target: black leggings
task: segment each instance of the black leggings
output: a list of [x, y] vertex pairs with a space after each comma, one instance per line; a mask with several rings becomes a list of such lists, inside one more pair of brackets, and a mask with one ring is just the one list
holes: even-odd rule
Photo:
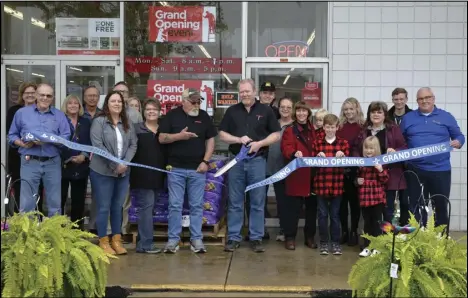
[[[382, 220], [382, 218], [385, 207], [384, 203], [372, 206], [362, 208], [362, 213], [364, 220], [364, 232], [369, 235], [377, 237], [377, 236], [381, 235], [380, 223]], [[364, 244], [366, 248], [369, 245], [370, 241], [364, 238]]]
[[[350, 231], [351, 232], [357, 232], [358, 227], [360, 218], [361, 209], [359, 204], [359, 200], [357, 192], [357, 188], [355, 182], [356, 175], [352, 172], [349, 176], [345, 176], [344, 183], [344, 192], [341, 203], [340, 210], [340, 218], [342, 230], [343, 233]], [[350, 210], [351, 222], [351, 230], [348, 229], [348, 210]], [[349, 203], [349, 209], [347, 208]]]

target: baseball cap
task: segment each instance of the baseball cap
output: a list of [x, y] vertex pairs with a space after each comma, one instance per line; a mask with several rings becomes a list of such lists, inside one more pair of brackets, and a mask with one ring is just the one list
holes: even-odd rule
[[266, 91], [275, 92], [276, 89], [274, 84], [270, 82], [265, 82], [261, 85], [260, 90], [261, 91]]
[[184, 98], [188, 98], [193, 99], [197, 98], [201, 100], [203, 100], [205, 99], [201, 96], [200, 91], [194, 88], [188, 88], [183, 91], [182, 96]]

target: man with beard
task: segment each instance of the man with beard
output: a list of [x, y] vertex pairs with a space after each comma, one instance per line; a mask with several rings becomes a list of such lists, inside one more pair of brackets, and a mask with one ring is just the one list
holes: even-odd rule
[[185, 194], [187, 191], [190, 210], [190, 234], [191, 250], [196, 253], [205, 253], [206, 249], [203, 243], [202, 227], [204, 191], [206, 183], [206, 173], [208, 169], [209, 161], [213, 153], [215, 144], [214, 138], [217, 132], [207, 112], [199, 108], [203, 99], [198, 89], [188, 88], [182, 94], [182, 105], [169, 111], [161, 122], [159, 129], [160, 133], [159, 140], [161, 144], [168, 144], [168, 163], [171, 167], [171, 171], [177, 175], [168, 174], [169, 203], [168, 228], [168, 241], [164, 249], [164, 253], [176, 253], [179, 248], [180, 235], [182, 228], [182, 212]]

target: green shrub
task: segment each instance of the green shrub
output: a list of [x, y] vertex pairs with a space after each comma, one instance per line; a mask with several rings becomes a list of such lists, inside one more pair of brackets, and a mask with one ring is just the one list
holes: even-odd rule
[[2, 275], [2, 297], [104, 297], [107, 280], [107, 271], [110, 260], [113, 256], [107, 254], [98, 246], [89, 241], [94, 235], [75, 228], [79, 226], [72, 222], [65, 216], [44, 217], [43, 221], [39, 222], [38, 217], [41, 213], [32, 212], [23, 214], [16, 214], [9, 219], [9, 230], [1, 232], [1, 253]]
[[[392, 297], [467, 297], [467, 252], [466, 237], [457, 241], [441, 235], [445, 226], [434, 227], [434, 217], [429, 218], [427, 228], [420, 228], [415, 218], [411, 214], [410, 225], [417, 228], [415, 232], [407, 235], [398, 235], [396, 238], [394, 263], [399, 265], [398, 278], [393, 280], [393, 292]], [[359, 259], [353, 267], [349, 277], [348, 282], [357, 297], [387, 297], [390, 290], [390, 269], [393, 234], [389, 233], [378, 237], [364, 235], [363, 237], [371, 241], [369, 249], [375, 249], [381, 253]]]

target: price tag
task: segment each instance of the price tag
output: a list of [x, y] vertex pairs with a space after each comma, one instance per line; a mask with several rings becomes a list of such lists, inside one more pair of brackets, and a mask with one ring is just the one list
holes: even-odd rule
[[182, 218], [182, 227], [189, 227], [190, 225], [190, 216], [188, 215], [183, 215]]
[[390, 277], [393, 278], [397, 279], [398, 277], [397, 272], [398, 274], [398, 265], [393, 263], [391, 264], [390, 273]]

